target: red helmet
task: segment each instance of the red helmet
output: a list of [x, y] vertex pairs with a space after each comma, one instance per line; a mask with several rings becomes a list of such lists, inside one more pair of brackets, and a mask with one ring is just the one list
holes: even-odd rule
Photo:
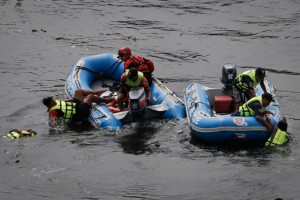
[[127, 54], [131, 55], [131, 49], [128, 47], [123, 47], [119, 49], [118, 52], [118, 57], [122, 57], [120, 56]]

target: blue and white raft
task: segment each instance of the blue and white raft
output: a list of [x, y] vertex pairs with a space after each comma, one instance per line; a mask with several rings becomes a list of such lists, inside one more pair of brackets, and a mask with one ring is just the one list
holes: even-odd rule
[[[184, 97], [187, 115], [188, 124], [193, 135], [194, 135], [199, 139], [206, 142], [215, 143], [251, 143], [256, 144], [263, 143], [270, 137], [271, 133], [254, 117], [239, 117], [230, 115], [233, 109], [229, 110], [232, 92], [233, 91], [222, 88], [219, 89], [206, 87], [198, 83], [192, 83], [184, 90]], [[269, 116], [275, 126], [283, 118], [277, 101], [274, 97], [275, 101], [265, 108], [275, 114]], [[264, 81], [267, 91], [275, 97], [275, 89], [267, 80]], [[257, 97], [264, 93], [259, 84], [255, 90]], [[223, 99], [223, 103], [218, 101]], [[224, 113], [225, 109], [228, 111]]]
[[[73, 98], [76, 89], [80, 88], [92, 90], [100, 90], [107, 89], [113, 85], [113, 83], [118, 83], [124, 70], [123, 62], [117, 58], [117, 55], [112, 53], [105, 53], [103, 54], [95, 55], [81, 58], [71, 69], [65, 83], [65, 91], [68, 97]], [[158, 78], [153, 77], [153, 82], [150, 88], [152, 94], [149, 107], [148, 105], [145, 113], [159, 112], [159, 117], [167, 119], [181, 119], [186, 117], [183, 101], [179, 98], [157, 79]], [[92, 125], [97, 128], [105, 128], [111, 130], [118, 130], [124, 123], [123, 119], [130, 114], [126, 111], [116, 113], [112, 113], [104, 103], [93, 104], [91, 113], [89, 117], [89, 120]], [[156, 117], [158, 115], [152, 115]]]

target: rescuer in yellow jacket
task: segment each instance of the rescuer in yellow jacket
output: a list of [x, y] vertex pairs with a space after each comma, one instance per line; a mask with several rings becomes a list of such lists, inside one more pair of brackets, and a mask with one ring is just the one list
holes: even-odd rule
[[232, 84], [233, 93], [234, 99], [235, 97], [236, 107], [239, 108], [244, 103], [252, 98], [256, 96], [254, 91], [256, 87], [256, 86], [260, 84], [264, 92], [267, 92], [264, 84], [265, 70], [261, 68], [258, 68], [254, 70], [249, 70], [244, 72], [236, 77]]
[[73, 99], [61, 100], [56, 100], [51, 97], [47, 97], [43, 99], [43, 103], [48, 109], [50, 121], [50, 125], [53, 126], [57, 125], [59, 118], [63, 119], [65, 123], [69, 124], [78, 122], [82, 122], [88, 119], [91, 110], [91, 106], [93, 102], [95, 103], [99, 103], [103, 102], [107, 103], [113, 101], [115, 98], [103, 98], [99, 96], [106, 90], [98, 91], [87, 90], [79, 88], [80, 89], [76, 89]]
[[[281, 146], [287, 143], [289, 139], [287, 132], [287, 129], [288, 125], [286, 121], [286, 119], [284, 116], [283, 120], [282, 120], [278, 122], [278, 126], [276, 129], [276, 126], [273, 130], [272, 134], [265, 144], [265, 146], [269, 146], [273, 147], [277, 146]], [[267, 117], [268, 122], [272, 124], [271, 119], [270, 121]]]
[[121, 84], [121, 86], [119, 90], [117, 99], [118, 103], [118, 106], [121, 111], [124, 110], [124, 101], [125, 97], [127, 97], [131, 88], [134, 87], [144, 87], [146, 95], [146, 99], [147, 103], [150, 103], [151, 96], [151, 92], [149, 84], [147, 80], [144, 76], [142, 72], [139, 72], [136, 68], [132, 67], [134, 68], [127, 69], [122, 75], [120, 80]]
[[266, 127], [268, 131], [272, 131], [273, 129], [272, 125], [265, 120], [264, 120], [263, 116], [267, 114], [273, 114], [273, 113], [265, 109], [270, 103], [274, 101], [274, 100], [271, 94], [266, 92], [261, 95], [263, 96], [254, 97], [241, 106], [240, 106], [238, 110], [237, 110], [231, 115], [234, 116], [245, 116], [245, 117], [249, 116], [253, 116], [262, 124]]

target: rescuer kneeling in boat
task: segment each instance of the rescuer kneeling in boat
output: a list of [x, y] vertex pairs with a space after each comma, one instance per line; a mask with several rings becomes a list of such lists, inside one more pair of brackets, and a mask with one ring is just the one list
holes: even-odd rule
[[273, 113], [264, 109], [272, 102], [274, 102], [274, 100], [271, 94], [266, 92], [260, 96], [254, 97], [241, 106], [240, 106], [238, 110], [233, 113], [232, 116], [245, 116], [245, 117], [249, 116], [253, 116], [262, 124], [266, 127], [268, 131], [272, 131], [273, 129], [272, 125], [266, 121], [264, 120], [263, 116], [267, 114], [272, 114], [273, 116]]
[[50, 121], [50, 125], [54, 126], [57, 125], [58, 119], [62, 118], [66, 124], [72, 124], [78, 122], [82, 122], [87, 120], [91, 110], [91, 106], [93, 102], [98, 103], [104, 102], [106, 103], [114, 100], [114, 98], [103, 98], [99, 96], [105, 91], [98, 91], [86, 90], [80, 88], [75, 91], [74, 98], [72, 99], [60, 100], [56, 100], [51, 97], [46, 97], [43, 99], [43, 103], [48, 109]]
[[246, 102], [252, 98], [256, 96], [255, 93], [254, 89], [259, 83], [264, 92], [267, 92], [264, 84], [265, 70], [261, 68], [256, 68], [258, 69], [246, 71], [236, 77], [232, 84], [233, 94], [234, 97], [236, 102], [236, 108], [238, 108]]
[[[265, 144], [265, 146], [276, 147], [274, 146], [279, 146], [283, 145], [287, 143], [289, 139], [287, 132], [287, 129], [288, 125], [285, 117], [282, 118], [284, 119], [278, 122], [278, 127], [273, 129], [273, 133], [272, 134]], [[270, 119], [268, 118], [267, 117], [268, 122], [274, 127], [274, 126]]]
[[118, 108], [119, 106], [120, 111], [124, 110], [124, 101], [125, 97], [127, 97], [131, 88], [134, 87], [144, 87], [146, 94], [147, 98], [146, 96], [147, 103], [150, 103], [151, 93], [148, 81], [147, 80], [143, 75], [143, 73], [138, 71], [136, 68], [130, 68], [128, 71], [128, 69], [122, 74], [121, 79], [121, 86], [119, 90], [117, 99], [118, 103]]

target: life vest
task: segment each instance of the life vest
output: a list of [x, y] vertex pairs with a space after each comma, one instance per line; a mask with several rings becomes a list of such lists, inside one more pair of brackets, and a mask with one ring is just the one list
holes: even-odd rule
[[272, 134], [270, 138], [269, 138], [265, 144], [265, 146], [279, 146], [284, 144], [288, 141], [288, 137], [286, 132], [281, 130], [281, 129], [278, 128], [276, 132]]
[[236, 82], [235, 85], [237, 88], [243, 92], [247, 91], [249, 89], [247, 84], [243, 82], [243, 77], [246, 76], [250, 77], [252, 79], [253, 83], [253, 88], [255, 88], [260, 82], [257, 81], [255, 75], [256, 71], [254, 70], [248, 70], [250, 71], [246, 71], [236, 77], [235, 82]]
[[244, 104], [243, 105], [239, 107], [240, 116], [255, 116], [255, 111], [249, 107], [249, 103], [250, 104], [256, 101], [259, 101], [261, 105], [260, 111], [262, 112], [264, 109], [262, 102], [262, 96], [257, 96], [259, 97], [254, 97], [252, 98]]
[[[3, 138], [14, 139], [18, 139], [20, 138], [20, 134], [16, 131], [10, 131], [9, 133], [2, 137], [5, 137]], [[31, 136], [37, 135], [36, 134], [36, 132], [21, 131], [22, 135]]]
[[[141, 85], [141, 81], [143, 77], [143, 73], [139, 71], [138, 72], [138, 77], [135, 81], [129, 80], [131, 79], [126, 78], [126, 80], [125, 84], [129, 87], [137, 87]], [[127, 76], [129, 72], [129, 70], [127, 70], [125, 71], [126, 75]]]
[[76, 114], [76, 103], [72, 102], [67, 102], [60, 100], [55, 100], [56, 104], [56, 105], [50, 108], [49, 111], [54, 110], [60, 110], [62, 111], [64, 115], [63, 116], [64, 120], [66, 123], [70, 123], [72, 120], [74, 114]]
[[152, 61], [144, 58], [142, 56], [132, 55], [131, 59], [128, 59], [124, 64], [124, 70], [126, 70], [131, 63], [133, 63], [135, 67], [136, 67], [138, 71], [144, 72], [148, 72], [152, 73], [154, 70], [154, 66]]

